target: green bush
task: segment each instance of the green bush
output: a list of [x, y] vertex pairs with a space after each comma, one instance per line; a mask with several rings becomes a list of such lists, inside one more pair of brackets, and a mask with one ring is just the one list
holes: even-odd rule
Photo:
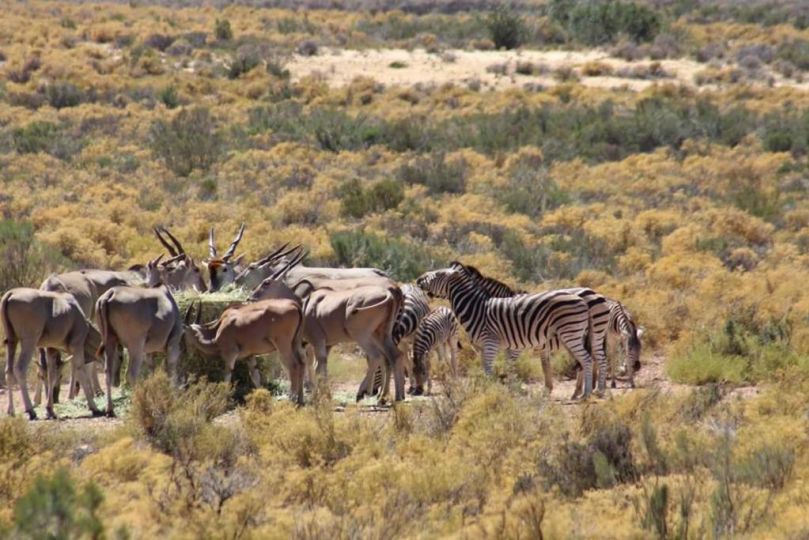
[[229, 19], [217, 19], [215, 23], [214, 34], [217, 40], [224, 41], [230, 41], [233, 37], [233, 33]]
[[68, 161], [82, 149], [83, 142], [80, 138], [72, 136], [65, 127], [46, 121], [38, 121], [27, 124], [24, 128], [16, 128], [12, 133], [13, 145], [18, 154], [44, 152], [64, 161]]
[[242, 75], [247, 73], [260, 64], [261, 60], [259, 52], [253, 48], [249, 47], [244, 48], [240, 48], [232, 59], [228, 72], [228, 78], [235, 79]]
[[29, 222], [9, 220], [0, 220], [0, 261], [4, 261], [0, 266], [0, 291], [5, 291], [14, 287], [38, 287], [43, 276], [60, 268], [65, 261], [57, 253], [38, 242], [35, 237], [33, 225]]
[[405, 281], [415, 279], [427, 268], [436, 266], [437, 262], [430, 256], [425, 247], [403, 239], [395, 238], [387, 238], [374, 234], [361, 231], [344, 231], [330, 234], [330, 240], [331, 246], [335, 253], [336, 264], [348, 267], [376, 267], [387, 272], [394, 278], [400, 281]]
[[60, 468], [51, 477], [39, 476], [35, 479], [33, 486], [18, 500], [14, 508], [14, 538], [27, 539], [53, 539], [86, 538], [96, 539], [104, 537], [104, 527], [98, 515], [98, 511], [103, 500], [103, 496], [99, 488], [92, 482], [87, 483], [79, 491], [66, 469]]
[[407, 164], [399, 168], [398, 175], [401, 181], [410, 184], [420, 184], [426, 186], [431, 194], [454, 193], [464, 193], [466, 184], [466, 162], [462, 159], [448, 160], [443, 152], [436, 152], [424, 157], [417, 157]]
[[166, 166], [179, 176], [187, 176], [195, 169], [208, 170], [218, 159], [220, 154], [223, 150], [222, 138], [207, 108], [197, 107], [182, 110], [169, 122], [162, 120], [158, 120], [153, 123], [149, 132], [149, 142], [153, 154], [164, 162]]
[[64, 81], [59, 81], [49, 84], [45, 89], [45, 93], [47, 101], [52, 107], [58, 109], [76, 106], [86, 100], [85, 94], [78, 87], [71, 83]]
[[401, 183], [394, 180], [383, 180], [374, 184], [369, 188], [364, 188], [361, 181], [355, 178], [342, 186], [338, 192], [341, 203], [341, 211], [343, 215], [356, 218], [360, 218], [369, 213], [381, 212], [398, 207], [404, 198], [404, 189]]
[[179, 106], [180, 102], [179, 95], [175, 86], [173, 85], [168, 85], [161, 90], [158, 95], [158, 99], [169, 109], [173, 109]]
[[660, 31], [661, 23], [659, 15], [650, 8], [644, 5], [613, 0], [601, 2], [592, 2], [580, 0], [556, 0], [551, 3], [549, 11], [551, 18], [565, 28], [572, 39], [587, 45], [594, 46], [616, 41], [618, 37], [625, 36], [637, 42], [651, 41]]
[[525, 33], [525, 26], [521, 17], [515, 13], [505, 5], [501, 4], [488, 14], [486, 21], [486, 26], [490, 37], [494, 43], [496, 48], [512, 49], [517, 47], [522, 43]]

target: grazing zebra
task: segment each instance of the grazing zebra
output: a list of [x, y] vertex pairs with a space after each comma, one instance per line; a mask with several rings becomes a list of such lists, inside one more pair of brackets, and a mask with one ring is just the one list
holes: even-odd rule
[[[586, 302], [593, 322], [592, 326], [596, 345], [593, 349], [588, 351], [595, 359], [599, 369], [593, 373], [598, 373], [598, 388], [600, 392], [604, 392], [606, 385], [606, 334], [609, 324], [610, 313], [606, 298], [591, 289], [582, 287], [578, 288], [560, 289], [559, 291], [577, 295]], [[476, 268], [466, 266], [478, 286], [492, 297], [502, 298], [511, 297], [526, 293], [522, 291], [513, 290], [508, 285], [489, 277], [483, 276]], [[550, 354], [562, 347], [557, 336], [553, 335], [547, 342], [546, 345], [540, 352], [545, 382], [548, 391], [552, 390], [552, 374], [550, 364]], [[435, 296], [447, 297], [447, 292], [444, 284], [437, 284]], [[519, 350], [509, 350], [508, 354], [511, 359], [516, 359], [519, 354]], [[578, 397], [576, 392], [572, 398]]]
[[[394, 344], [400, 349], [403, 342], [406, 349], [421, 320], [430, 312], [427, 295], [419, 288], [411, 284], [405, 284], [401, 288], [404, 299], [402, 307], [394, 324], [392, 335]], [[375, 372], [371, 394], [376, 396], [384, 381], [385, 375], [384, 366], [379, 366]], [[410, 386], [412, 391], [415, 387], [415, 381], [413, 375], [412, 365], [409, 365], [410, 355], [405, 353], [405, 368], [410, 376]]]
[[[480, 274], [477, 270], [454, 261], [449, 268], [425, 273], [417, 279], [417, 286], [437, 297], [446, 294], [449, 298], [454, 312], [474, 343], [482, 347], [483, 368], [486, 374], [492, 374], [492, 364], [499, 349], [504, 345], [509, 349], [515, 351], [536, 347], [546, 350], [555, 337], [574, 357], [584, 368], [585, 398], [592, 392], [592, 379], [593, 363], [589, 350], [596, 350], [596, 338], [587, 302], [577, 295], [562, 291], [552, 291], [501, 298], [491, 297], [481, 285]], [[547, 351], [542, 356], [548, 385], [550, 369]]]
[[[607, 304], [609, 308], [609, 320], [602, 347], [606, 351], [606, 341], [608, 334], [621, 338], [627, 356], [623, 359], [621, 371], [628, 374], [629, 383], [631, 388], [635, 388], [634, 379], [634, 373], [642, 367], [640, 361], [641, 343], [640, 338], [643, 333], [643, 329], [638, 327], [633, 317], [623, 304], [615, 300], [608, 299]], [[609, 368], [611, 375], [611, 387], [616, 389], [616, 380], [614, 364], [610, 361]], [[577, 378], [576, 393], [581, 391], [581, 371], [577, 369]]]
[[458, 322], [451, 310], [445, 307], [439, 307], [424, 318], [419, 325], [414, 338], [412, 358], [413, 370], [416, 382], [414, 394], [419, 395], [423, 394], [425, 381], [427, 386], [427, 394], [431, 393], [431, 382], [429, 362], [430, 352], [435, 349], [441, 361], [445, 362], [449, 357], [452, 376], [457, 378], [457, 351], [461, 348], [459, 340]]

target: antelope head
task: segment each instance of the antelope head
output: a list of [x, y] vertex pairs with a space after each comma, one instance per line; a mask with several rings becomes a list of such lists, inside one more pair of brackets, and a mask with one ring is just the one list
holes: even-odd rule
[[151, 284], [155, 278], [155, 274], [159, 274], [159, 281], [165, 284], [170, 288], [175, 290], [194, 289], [201, 292], [207, 289], [200, 266], [187, 254], [179, 241], [164, 227], [155, 227], [154, 232], [161, 244], [168, 250], [171, 258], [163, 262], [155, 269], [150, 270], [147, 264], [147, 283]]
[[278, 249], [262, 258], [247, 265], [234, 279], [235, 283], [247, 289], [251, 290], [258, 286], [261, 282], [283, 266], [277, 263], [283, 259], [284, 263], [288, 262], [290, 255], [293, 259], [300, 252], [302, 246], [298, 245], [288, 249], [289, 243], [286, 243]]
[[286, 298], [301, 301], [291, 288], [284, 283], [283, 279], [287, 272], [307, 256], [307, 251], [300, 251], [298, 254], [278, 269], [269, 277], [263, 280], [252, 292], [247, 301], [255, 301], [267, 299]]
[[242, 223], [239, 230], [224, 255], [220, 257], [218, 256], [214, 238], [214, 228], [211, 227], [209, 238], [209, 257], [206, 261], [209, 272], [210, 281], [209, 292], [217, 291], [227, 284], [235, 282], [236, 275], [241, 271], [241, 262], [243, 255], [234, 258], [235, 251], [243, 236], [245, 225]]

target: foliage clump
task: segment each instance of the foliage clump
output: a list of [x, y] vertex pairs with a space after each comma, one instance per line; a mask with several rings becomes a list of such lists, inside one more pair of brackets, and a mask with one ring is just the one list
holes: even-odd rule
[[204, 171], [210, 168], [218, 159], [223, 150], [223, 140], [208, 109], [201, 106], [182, 110], [169, 122], [160, 119], [153, 123], [149, 131], [150, 146], [155, 156], [162, 160], [169, 169], [179, 176], [188, 176], [195, 168]]

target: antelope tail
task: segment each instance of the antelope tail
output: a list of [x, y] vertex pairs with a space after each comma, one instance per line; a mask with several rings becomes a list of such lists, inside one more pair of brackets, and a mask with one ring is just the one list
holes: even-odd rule
[[101, 344], [96, 352], [96, 355], [99, 359], [105, 352], [105, 344], [110, 331], [111, 331], [108, 320], [108, 302], [105, 294], [96, 302], [96, 313], [98, 321], [99, 330], [101, 335]]

